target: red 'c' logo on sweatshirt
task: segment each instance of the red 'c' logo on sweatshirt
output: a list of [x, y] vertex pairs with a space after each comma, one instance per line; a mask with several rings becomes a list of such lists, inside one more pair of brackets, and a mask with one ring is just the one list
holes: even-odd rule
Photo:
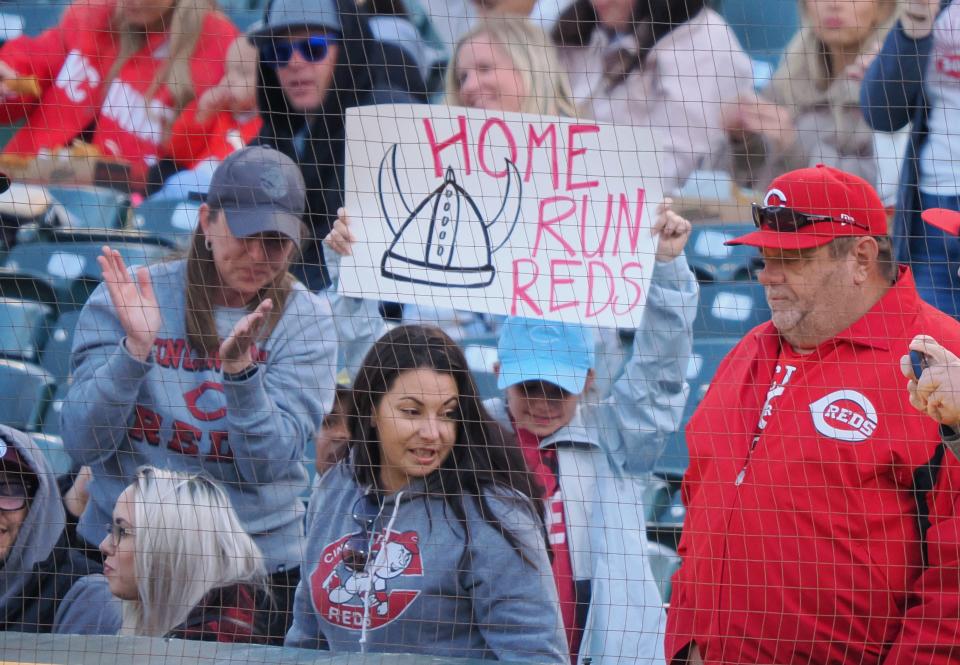
[[947, 54], [937, 56], [936, 61], [936, 68], [940, 73], [952, 78], [960, 79], [960, 54]]
[[422, 576], [423, 570], [417, 531], [391, 533], [389, 540], [384, 542], [382, 533], [376, 534], [371, 560], [362, 572], [355, 572], [344, 566], [342, 554], [344, 547], [354, 534], [345, 535], [325, 547], [321, 553], [319, 562], [310, 577], [311, 595], [315, 609], [326, 622], [351, 630], [362, 630], [366, 612], [368, 629], [376, 629], [386, 625], [398, 618], [420, 594], [420, 590], [404, 588], [404, 580], [412, 576]]

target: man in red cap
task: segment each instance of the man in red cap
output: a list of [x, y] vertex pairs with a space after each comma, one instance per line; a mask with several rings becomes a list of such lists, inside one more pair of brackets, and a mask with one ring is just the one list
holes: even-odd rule
[[690, 462], [682, 487], [687, 514], [680, 546], [683, 565], [675, 577], [665, 645], [670, 663], [777, 663], [940, 664], [960, 662], [960, 465], [943, 451], [937, 424], [910, 406], [899, 369], [900, 358], [912, 338], [920, 332], [936, 335], [947, 348], [960, 349], [960, 324], [919, 300], [909, 268], [894, 264], [882, 201], [867, 181], [827, 166], [792, 171], [774, 180], [762, 204], [754, 207], [755, 231], [730, 242], [758, 247], [766, 262], [759, 278], [765, 289], [773, 320], [754, 329], [726, 356], [686, 431]]

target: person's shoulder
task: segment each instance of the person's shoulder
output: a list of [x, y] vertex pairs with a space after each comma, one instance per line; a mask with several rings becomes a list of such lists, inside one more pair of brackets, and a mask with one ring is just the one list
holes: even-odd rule
[[112, 18], [116, 5], [116, 0], [78, 0], [67, 7], [60, 21], [60, 25], [63, 29], [72, 32], [78, 32], [96, 30], [103, 30], [109, 28], [112, 22]]
[[209, 43], [210, 39], [222, 38], [233, 41], [240, 32], [231, 19], [219, 10], [215, 9], [211, 9], [205, 13], [203, 18], [202, 27], [204, 38], [200, 40], [200, 44]]
[[293, 281], [287, 307], [284, 316], [330, 316], [332, 312], [332, 306], [326, 293], [316, 293], [310, 290], [298, 280]]
[[481, 491], [483, 497], [493, 514], [485, 517], [495, 517], [507, 526], [516, 526], [529, 525], [535, 514], [533, 500], [522, 492], [516, 489], [497, 483], [483, 487]]
[[[949, 315], [924, 302], [921, 302], [918, 316], [913, 327], [915, 334], [925, 334], [935, 338], [941, 345], [949, 349], [956, 354], [960, 355], [960, 322]], [[901, 346], [905, 347], [911, 340], [905, 340]]]

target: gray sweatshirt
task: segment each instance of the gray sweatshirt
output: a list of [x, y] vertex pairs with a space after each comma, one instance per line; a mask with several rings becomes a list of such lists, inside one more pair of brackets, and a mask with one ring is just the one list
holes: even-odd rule
[[374, 526], [376, 533], [374, 553], [364, 572], [353, 572], [344, 565], [340, 552], [353, 535], [365, 532], [353, 518], [365, 489], [358, 485], [347, 463], [341, 463], [321, 477], [312, 500], [306, 557], [295, 599], [293, 624], [286, 637], [285, 646], [358, 652], [364, 639], [368, 652], [416, 653], [437, 656], [556, 663], [569, 661], [552, 571], [546, 553], [542, 527], [528, 499], [508, 491], [488, 490], [486, 497], [497, 519], [522, 541], [529, 564], [510, 546], [501, 531], [483, 520], [472, 501], [464, 501], [469, 537], [438, 495], [426, 496], [423, 480], [385, 498]]
[[[66, 450], [77, 463], [92, 466], [91, 498], [78, 526], [79, 534], [92, 545], [101, 542], [116, 500], [143, 464], [191, 472], [204, 470], [224, 486], [243, 524], [263, 552], [268, 571], [299, 565], [302, 555], [302, 504], [299, 498], [308, 485], [303, 454], [332, 399], [337, 367], [339, 331], [335, 329], [330, 301], [296, 285], [281, 318], [269, 338], [258, 344], [259, 370], [240, 381], [226, 380], [215, 363], [197, 359], [187, 346], [185, 328], [185, 261], [174, 261], [149, 267], [163, 320], [151, 356], [143, 363], [126, 352], [123, 330], [105, 287], [101, 285], [86, 303], [77, 325], [72, 358], [73, 381], [62, 409], [63, 437]], [[383, 325], [379, 318], [355, 313], [338, 317], [350, 328], [346, 336], [359, 353], [365, 352]], [[225, 337], [247, 310], [219, 307], [214, 315], [220, 336]], [[352, 301], [356, 310], [367, 306], [361, 301]]]

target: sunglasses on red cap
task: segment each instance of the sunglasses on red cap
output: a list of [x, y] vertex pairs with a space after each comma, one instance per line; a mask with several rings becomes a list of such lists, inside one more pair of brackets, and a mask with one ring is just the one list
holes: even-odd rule
[[869, 227], [856, 221], [851, 217], [844, 216], [839, 220], [831, 216], [805, 213], [781, 206], [764, 206], [754, 203], [752, 207], [752, 215], [755, 226], [759, 229], [766, 228], [780, 232], [796, 232], [802, 228], [819, 223], [829, 222], [847, 224], [870, 231]]

